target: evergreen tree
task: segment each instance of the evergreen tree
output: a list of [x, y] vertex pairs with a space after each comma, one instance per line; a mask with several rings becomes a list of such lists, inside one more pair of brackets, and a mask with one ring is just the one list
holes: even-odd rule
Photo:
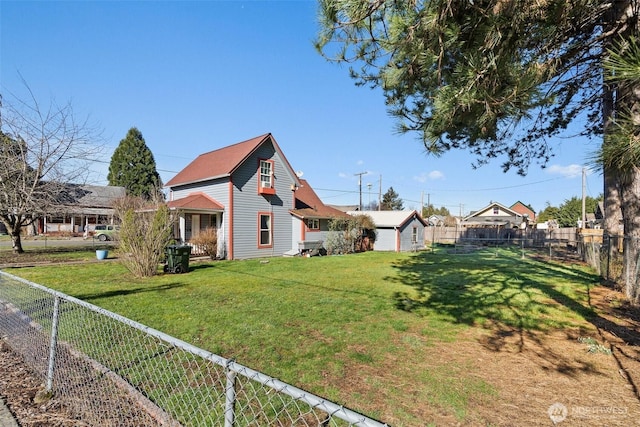
[[[640, 121], [640, 82], [617, 67], [616, 56], [633, 55], [633, 40], [640, 36], [640, 0], [564, 0], [542, 1], [520, 0], [429, 0], [420, 2], [352, 0], [320, 0], [321, 23], [317, 47], [327, 59], [354, 64], [349, 70], [357, 85], [382, 88], [390, 114], [398, 119], [399, 132], [417, 132], [428, 153], [439, 155], [453, 148], [466, 149], [476, 155], [478, 165], [500, 157], [504, 171], [512, 168], [524, 175], [532, 162], [545, 165], [554, 153], [548, 139], [564, 132], [572, 123], [581, 127], [581, 135], [604, 136], [601, 164], [604, 173], [605, 231], [615, 235], [621, 214], [629, 244], [624, 253], [628, 296], [634, 304], [640, 302], [639, 260], [640, 256], [640, 158], [630, 156], [631, 162], [619, 163], [609, 149], [623, 120], [628, 117], [634, 131], [621, 134], [627, 145], [637, 145], [638, 125]], [[608, 59], [614, 59], [609, 76], [603, 81]]]
[[109, 185], [125, 187], [128, 196], [139, 197], [150, 199], [159, 194], [162, 185], [160, 177], [156, 169], [156, 164], [152, 153], [147, 146], [145, 141], [140, 131], [134, 127], [129, 130], [125, 138], [120, 141], [119, 145], [114, 152], [110, 163], [108, 177]]
[[[578, 222], [582, 217], [582, 199], [575, 196], [570, 199], [565, 200], [559, 207], [558, 214], [558, 224], [562, 227], [577, 227]], [[598, 203], [598, 199], [587, 196], [585, 200], [585, 213], [594, 213]]]
[[430, 204], [424, 207], [423, 208], [422, 213], [422, 217], [424, 218], [428, 218], [433, 215], [439, 215], [443, 217], [446, 217], [451, 215], [449, 210], [445, 207], [435, 208], [433, 204]]
[[381, 206], [381, 210], [403, 210], [403, 201], [399, 197], [398, 193], [391, 186], [383, 196]]
[[[577, 223], [582, 217], [582, 199], [576, 196], [566, 200], [558, 207], [553, 207], [548, 203], [544, 210], [540, 212], [537, 218], [538, 222], [543, 222], [551, 219], [556, 220], [560, 227], [577, 227]], [[598, 202], [602, 200], [602, 197], [596, 198], [588, 196], [585, 199], [585, 213], [594, 213], [596, 209]]]
[[551, 220], [556, 220], [559, 216], [559, 207], [551, 206], [548, 201], [545, 207], [538, 215], [536, 219], [537, 223], [542, 223]]

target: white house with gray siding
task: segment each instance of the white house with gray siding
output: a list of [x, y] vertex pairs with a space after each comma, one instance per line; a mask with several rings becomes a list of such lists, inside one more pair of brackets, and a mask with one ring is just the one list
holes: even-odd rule
[[376, 225], [376, 238], [374, 246], [374, 250], [379, 251], [393, 251], [398, 252], [413, 251], [421, 249], [425, 247], [424, 232], [427, 223], [416, 210], [411, 211], [349, 211], [349, 215], [360, 215], [365, 214], [371, 217]]

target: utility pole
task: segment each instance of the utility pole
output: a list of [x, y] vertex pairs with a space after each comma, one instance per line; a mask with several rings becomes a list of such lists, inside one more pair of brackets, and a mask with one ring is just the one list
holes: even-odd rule
[[379, 184], [378, 204], [378, 211], [381, 211], [382, 197], [382, 175], [380, 175]]
[[581, 228], [586, 228], [586, 168], [582, 167], [582, 207], [581, 224]]
[[359, 194], [359, 211], [362, 211], [362, 175], [364, 175], [368, 173], [366, 172], [360, 172], [353, 175], [358, 176]]
[[421, 209], [420, 214], [421, 216], [424, 215], [425, 211], [425, 207], [428, 209], [430, 208], [430, 193], [427, 193], [427, 202], [426, 206], [425, 206], [424, 201], [424, 191], [422, 191], [421, 194]]

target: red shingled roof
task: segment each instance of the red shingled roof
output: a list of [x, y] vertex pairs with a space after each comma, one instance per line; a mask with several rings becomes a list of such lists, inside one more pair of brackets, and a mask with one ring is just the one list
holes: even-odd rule
[[199, 209], [216, 210], [223, 211], [224, 207], [216, 201], [210, 197], [203, 193], [199, 192], [190, 194], [186, 197], [176, 200], [168, 202], [167, 204], [170, 209]]
[[263, 135], [200, 155], [175, 176], [164, 185], [168, 187], [191, 183], [221, 177], [228, 176], [253, 152], [264, 142], [271, 137], [271, 132]]
[[344, 218], [348, 218], [349, 215], [337, 209], [328, 206], [323, 203], [311, 187], [306, 180], [300, 179], [301, 186], [295, 191], [295, 209], [291, 210], [292, 214], [300, 218], [333, 218], [337, 217]]

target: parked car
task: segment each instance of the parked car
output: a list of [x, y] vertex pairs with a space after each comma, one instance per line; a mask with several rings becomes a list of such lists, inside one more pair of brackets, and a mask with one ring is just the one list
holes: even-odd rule
[[111, 225], [96, 225], [93, 238], [102, 241], [113, 240], [116, 238], [120, 228], [119, 226]]

